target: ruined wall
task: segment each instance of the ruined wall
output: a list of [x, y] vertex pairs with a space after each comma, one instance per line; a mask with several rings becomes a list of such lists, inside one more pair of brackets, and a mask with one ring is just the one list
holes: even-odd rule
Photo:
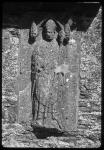
[[18, 91], [17, 78], [19, 71], [18, 60], [19, 46], [19, 34], [20, 30], [18, 29], [11, 28], [7, 28], [2, 30], [2, 116], [3, 122], [15, 122], [17, 118], [18, 104]]
[[[20, 70], [18, 62], [20, 47], [20, 36], [16, 33], [20, 33], [20, 30], [12, 28], [7, 28], [2, 30], [2, 107], [3, 133], [2, 135], [3, 139], [3, 143], [2, 143], [4, 147], [56, 147], [81, 148], [96, 148], [101, 146], [101, 47], [102, 17], [102, 10], [100, 9], [97, 15], [94, 19], [90, 27], [86, 33], [82, 33], [81, 38], [81, 43], [82, 47], [81, 52], [80, 77], [80, 95], [78, 117], [78, 134], [76, 140], [74, 136], [72, 141], [69, 136], [69, 139], [64, 142], [62, 140], [62, 136], [58, 142], [57, 137], [53, 137], [48, 140], [37, 140], [34, 136], [29, 133], [25, 134], [26, 130], [21, 134], [20, 130], [21, 126], [17, 125], [13, 129], [13, 126], [6, 126], [6, 123], [12, 123], [16, 122], [18, 106], [19, 97], [16, 96], [19, 95], [17, 81], [17, 77]], [[20, 96], [22, 92], [25, 95], [26, 88], [28, 92], [29, 83], [27, 80], [27, 85], [21, 88], [20, 89]], [[15, 69], [17, 65], [17, 70]], [[63, 145], [66, 144], [67, 146]]]
[[95, 143], [95, 148], [97, 144], [101, 139], [101, 47], [102, 41], [101, 37], [102, 29], [102, 11], [100, 8], [99, 11], [97, 15], [94, 19], [91, 25], [87, 31], [86, 33], [82, 33], [81, 44], [81, 55], [80, 74], [80, 92], [79, 111], [79, 117], [78, 121], [79, 131], [82, 132], [83, 130], [83, 135], [87, 136], [86, 137], [85, 144], [84, 141], [80, 143], [80, 146], [86, 147], [86, 144], [87, 138], [93, 141], [94, 139]]
[[[96, 104], [100, 104], [99, 97], [100, 99], [101, 93], [101, 40], [102, 26], [101, 17], [102, 17], [101, 13], [101, 9], [99, 9], [99, 11], [97, 15], [94, 19], [91, 25], [87, 31], [88, 32], [82, 33], [81, 42], [81, 56], [80, 73], [80, 93], [81, 91], [80, 98], [83, 99], [89, 99], [93, 101], [95, 102], [96, 100]], [[100, 108], [99, 109], [95, 108], [94, 111], [98, 111]], [[90, 104], [89, 103], [89, 108], [91, 107]], [[92, 103], [91, 105], [93, 105], [93, 102]]]
[[[11, 28], [5, 28], [7, 29], [3, 29], [2, 40], [2, 92], [3, 96], [2, 97], [2, 111], [3, 109], [2, 117], [4, 122], [15, 122], [17, 117], [18, 111], [18, 102], [20, 97], [24, 98], [29, 96], [31, 84], [30, 81], [30, 73], [29, 69], [30, 65], [30, 56], [32, 51], [31, 47], [32, 46], [27, 43], [28, 35], [29, 30], [23, 30]], [[101, 10], [100, 8], [98, 15], [96, 16], [87, 32], [85, 33], [82, 32], [81, 39], [82, 50], [81, 51], [80, 77], [80, 87], [79, 116], [79, 124], [83, 123], [84, 117], [87, 122], [86, 117], [80, 114], [87, 113], [92, 113], [95, 118], [97, 114], [98, 117], [100, 117], [101, 103], [100, 99], [101, 89]], [[25, 104], [25, 105], [27, 109], [27, 103], [29, 107], [28, 113], [31, 109], [31, 102], [30, 100], [25, 103], [22, 103], [21, 106]], [[21, 83], [19, 87], [18, 88], [18, 84], [17, 80]], [[23, 49], [20, 51], [21, 47]], [[80, 118], [81, 115], [83, 119]], [[24, 59], [26, 60], [24, 63]], [[24, 83], [24, 79], [25, 77], [25, 81]], [[21, 109], [21, 113], [22, 115], [22, 111]]]
[[[28, 44], [29, 33], [29, 29], [25, 30], [23, 29], [7, 28], [2, 30], [2, 63], [3, 61], [2, 70], [2, 114], [3, 122], [9, 123], [11, 122], [12, 123], [17, 121], [18, 123], [18, 115], [24, 116], [22, 113], [25, 113], [25, 121], [27, 115], [29, 119], [28, 113], [26, 114], [26, 111], [30, 112], [31, 112], [31, 108], [29, 110], [29, 107], [31, 107], [31, 99], [30, 100], [31, 86], [30, 80], [31, 68], [31, 45]], [[24, 111], [23, 109], [22, 111], [23, 107], [28, 110]], [[20, 112], [21, 114], [18, 113]], [[26, 100], [27, 98], [27, 102]]]

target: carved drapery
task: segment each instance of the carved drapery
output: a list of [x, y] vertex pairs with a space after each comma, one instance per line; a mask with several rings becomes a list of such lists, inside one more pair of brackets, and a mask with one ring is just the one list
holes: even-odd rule
[[[32, 82], [31, 91], [32, 104], [33, 124], [34, 126], [38, 126], [52, 128], [56, 128], [67, 131], [74, 130], [76, 129], [76, 101], [78, 86], [78, 82], [77, 78], [78, 76], [78, 72], [79, 56], [77, 48], [77, 43], [76, 41], [72, 39], [70, 43], [70, 26], [72, 22], [69, 20], [65, 26], [64, 26], [60, 23], [57, 20], [56, 22], [51, 19], [47, 20], [46, 19], [44, 24], [44, 20], [41, 25], [37, 26], [35, 24], [31, 24], [34, 26], [34, 30], [32, 27], [32, 35], [36, 38], [34, 46], [34, 50], [31, 59], [31, 84]], [[56, 30], [57, 24], [60, 28], [60, 32]], [[64, 45], [64, 41], [66, 41], [65, 43]]]

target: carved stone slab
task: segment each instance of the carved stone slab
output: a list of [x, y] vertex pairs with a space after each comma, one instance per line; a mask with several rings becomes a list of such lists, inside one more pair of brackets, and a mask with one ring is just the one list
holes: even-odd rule
[[58, 100], [59, 98], [60, 111], [62, 115], [61, 119], [62, 125], [64, 130], [69, 131], [76, 130], [77, 128], [77, 121], [78, 107], [79, 89], [79, 69], [80, 53], [79, 54], [80, 50], [79, 42], [73, 39], [69, 41], [69, 43], [66, 48], [66, 58], [64, 60], [64, 65], [61, 65], [60, 69], [64, 74], [62, 88], [60, 88], [60, 80], [59, 83], [59, 93]]
[[[61, 122], [62, 130], [69, 131], [76, 130], [77, 128], [77, 121], [78, 107], [79, 89], [79, 69], [80, 53], [80, 48], [79, 43], [81, 42], [74, 40], [76, 39], [71, 39], [70, 38], [69, 43], [66, 47], [60, 49], [60, 50], [64, 49], [63, 50], [65, 53], [63, 57], [64, 61], [64, 63], [56, 67], [55, 72], [57, 75], [59, 72], [58, 79], [58, 84], [57, 101], [57, 110], [58, 110], [60, 114], [60, 118]], [[62, 75], [59, 74], [61, 73]]]
[[19, 118], [18, 119], [19, 123], [27, 123], [31, 122], [32, 114], [32, 110], [31, 95], [31, 81], [24, 90], [19, 92]]
[[31, 93], [31, 60], [32, 46], [28, 44], [28, 40], [29, 30], [28, 30], [24, 29], [26, 30], [21, 30], [20, 45], [20, 50], [18, 58], [19, 67], [19, 71], [18, 82], [17, 80], [18, 84], [19, 95], [18, 98], [19, 96], [18, 109], [18, 122], [20, 123], [25, 122], [27, 123], [31, 120], [32, 116], [32, 110]]
[[[32, 48], [27, 44], [27, 40], [23, 38], [27, 36], [26, 35], [27, 31], [22, 31], [21, 35], [21, 47], [19, 55], [20, 67], [20, 74], [18, 78], [19, 98], [19, 113], [18, 119], [20, 123], [23, 122], [29, 122], [32, 118], [32, 106], [33, 106], [35, 114], [39, 113], [37, 118], [35, 115], [34, 121], [41, 125], [42, 126], [49, 128], [55, 128], [67, 131], [73, 131], [77, 129], [77, 116], [78, 112], [79, 84], [79, 76], [80, 46], [80, 42], [75, 39], [70, 39], [68, 44], [59, 48], [58, 44], [55, 40], [55, 42], [51, 42], [49, 43], [44, 41], [44, 40], [39, 43], [39, 42]], [[32, 102], [31, 91], [31, 83], [32, 85], [31, 78], [31, 56], [33, 53], [33, 49], [35, 53], [35, 54], [34, 58], [37, 69], [36, 75], [37, 79], [36, 80], [36, 84], [37, 84], [35, 88], [36, 94], [34, 98], [34, 102], [35, 104], [34, 106]], [[37, 103], [37, 97], [39, 97], [39, 103]], [[22, 43], [23, 40], [24, 42]]]

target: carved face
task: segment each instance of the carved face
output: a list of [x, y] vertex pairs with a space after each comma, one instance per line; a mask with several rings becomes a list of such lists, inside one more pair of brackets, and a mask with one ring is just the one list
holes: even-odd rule
[[46, 38], [51, 40], [54, 39], [55, 33], [55, 31], [50, 29], [47, 29], [46, 32]]
[[68, 23], [67, 25], [66, 23], [65, 28], [66, 37], [69, 37], [70, 35], [70, 27]]
[[36, 37], [38, 32], [37, 30], [37, 26], [36, 26], [35, 22], [33, 22], [31, 28], [31, 37]]
[[56, 31], [56, 25], [54, 21], [50, 19], [50, 21], [49, 19], [46, 23], [46, 38], [50, 40], [54, 39]]

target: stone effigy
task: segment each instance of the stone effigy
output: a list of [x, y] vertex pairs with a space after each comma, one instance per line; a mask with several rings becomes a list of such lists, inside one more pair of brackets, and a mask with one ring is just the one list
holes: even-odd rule
[[[21, 123], [31, 123], [32, 115], [32, 110], [31, 93], [31, 57], [33, 50], [33, 46], [36, 42], [34, 41], [38, 41], [38, 43], [41, 39], [41, 27], [40, 27], [43, 21], [38, 25], [36, 25], [35, 22], [32, 23], [30, 31], [29, 29], [21, 29], [20, 32], [20, 48], [18, 56], [18, 61], [19, 69], [17, 81], [18, 101], [18, 122]], [[31, 37], [31, 42], [29, 41], [29, 37]]]
[[[69, 21], [64, 28], [59, 22], [57, 22], [61, 28], [60, 32], [58, 33], [56, 29], [57, 27], [56, 23], [53, 20], [49, 19], [45, 24], [41, 33], [42, 33], [40, 40], [38, 40], [34, 46], [34, 50], [32, 54], [31, 61], [31, 91], [32, 105], [33, 125], [37, 127], [55, 128], [59, 129], [63, 131], [69, 131], [76, 130], [77, 126], [77, 113], [78, 105], [77, 107], [78, 99], [78, 86], [79, 64], [79, 49], [77, 40], [73, 39], [69, 39], [70, 33], [70, 26], [68, 26]], [[59, 43], [58, 45], [57, 39], [59, 35], [60, 39]], [[64, 40], [66, 41], [65, 43], [64, 45]]]
[[53, 117], [53, 113], [54, 103], [56, 102], [57, 98], [57, 92], [54, 90], [57, 90], [57, 88], [55, 84], [57, 80], [55, 76], [54, 71], [55, 67], [58, 62], [58, 58], [59, 48], [58, 44], [56, 40], [56, 26], [53, 20], [48, 20], [50, 21], [47, 21], [44, 29], [45, 31], [45, 33], [43, 33], [44, 39], [43, 39], [38, 43], [35, 45], [32, 57], [32, 65], [31, 67], [32, 71], [31, 78], [32, 76], [31, 82], [32, 80], [32, 92], [33, 106], [32, 104], [33, 110], [33, 116], [34, 124], [36, 124], [36, 126], [54, 127], [58, 128], [57, 121], [54, 120], [56, 119], [50, 119]]
[[[18, 123], [28, 123], [32, 121], [32, 126], [37, 127], [56, 128], [62, 131], [72, 131], [77, 129], [77, 122], [78, 106], [79, 86], [78, 88], [79, 80], [79, 74], [80, 46], [80, 42], [74, 33], [70, 31], [71, 19], [63, 26], [60, 22], [51, 19], [47, 20], [48, 19], [41, 21], [41, 23], [37, 25], [33, 21], [30, 31], [21, 30], [21, 46], [18, 59], [20, 66], [20, 73], [18, 77], [19, 102]], [[30, 34], [30, 45], [28, 42], [28, 38]]]

